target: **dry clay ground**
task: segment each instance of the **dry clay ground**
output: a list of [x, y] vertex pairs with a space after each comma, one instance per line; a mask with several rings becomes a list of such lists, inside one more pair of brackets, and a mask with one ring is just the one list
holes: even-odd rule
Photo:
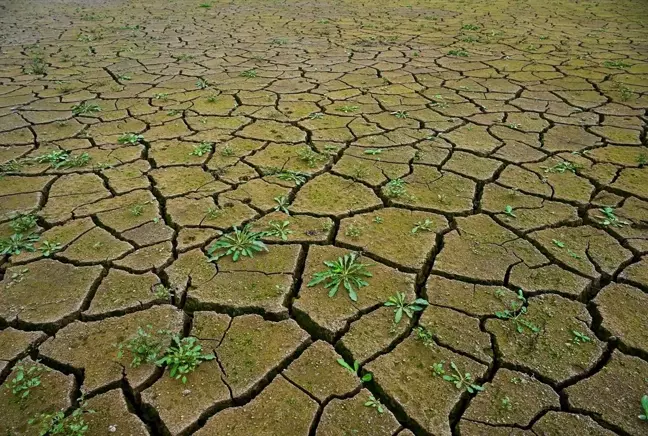
[[[648, 42], [646, 1], [617, 1], [246, 1], [54, 2], [4, 2], [0, 11], [0, 230], [2, 247], [0, 300], [0, 435], [36, 435], [41, 430], [68, 435], [510, 435], [647, 435], [640, 398], [648, 392], [648, 156], [646, 133], [648, 98]], [[171, 334], [198, 339], [206, 359], [182, 383], [152, 361], [133, 366], [131, 350], [140, 329], [163, 356]], [[343, 288], [331, 298], [323, 284], [307, 285], [324, 264], [354, 251], [371, 275], [353, 302]], [[231, 256], [209, 261], [209, 249], [218, 238], [249, 223], [248, 235], [265, 240], [269, 251], [233, 262]], [[396, 323], [394, 308], [383, 304], [392, 296], [430, 301]]]

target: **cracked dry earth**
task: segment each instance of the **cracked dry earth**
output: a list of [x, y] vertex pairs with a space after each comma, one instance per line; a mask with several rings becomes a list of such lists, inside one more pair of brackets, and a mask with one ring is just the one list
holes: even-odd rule
[[[648, 99], [648, 8], [642, 1], [330, 1], [44, 1], [5, 1], [0, 7], [0, 236], [10, 238], [15, 214], [36, 214], [34, 250], [2, 256], [0, 293], [0, 434], [36, 435], [40, 427], [26, 423], [39, 413], [75, 410], [83, 394], [94, 414], [84, 415], [88, 435], [582, 435], [647, 435], [648, 423], [639, 419], [642, 395], [648, 394], [648, 157], [646, 130]], [[146, 326], [196, 338], [217, 359], [204, 362], [182, 383], [154, 364], [131, 367], [131, 356], [118, 357], [116, 346]], [[307, 284], [324, 263], [356, 250], [372, 275], [354, 303], [343, 290], [331, 298], [324, 287]], [[260, 232], [272, 223], [288, 221], [286, 238], [265, 235], [269, 251], [250, 258], [209, 260], [207, 249], [219, 236], [247, 224]], [[394, 310], [382, 304], [396, 294], [429, 300], [429, 306], [394, 325]], [[18, 400], [10, 388], [20, 366], [45, 368], [27, 400]], [[431, 366], [440, 362], [469, 374], [485, 391], [470, 393], [435, 374]], [[526, 312], [511, 320], [502, 315], [522, 289]], [[335, 361], [341, 358], [374, 378], [365, 383]], [[366, 404], [371, 395], [383, 404], [382, 413]]]

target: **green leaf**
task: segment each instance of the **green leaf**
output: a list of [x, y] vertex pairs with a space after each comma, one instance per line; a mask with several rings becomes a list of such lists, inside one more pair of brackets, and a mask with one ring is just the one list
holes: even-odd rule
[[373, 378], [373, 377], [372, 373], [368, 372], [369, 373], [364, 374], [361, 379], [362, 382], [368, 382], [372, 380]]

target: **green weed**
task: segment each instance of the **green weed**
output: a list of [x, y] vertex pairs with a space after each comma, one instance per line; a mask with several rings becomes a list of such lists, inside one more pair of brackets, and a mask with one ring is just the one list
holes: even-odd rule
[[605, 207], [598, 210], [603, 214], [596, 217], [602, 220], [598, 223], [604, 226], [608, 226], [620, 228], [626, 225], [631, 224], [629, 222], [622, 220], [617, 217], [615, 213], [614, 208], [610, 207]]
[[463, 57], [467, 57], [469, 56], [468, 52], [464, 50], [452, 49], [453, 50], [449, 50], [447, 54], [450, 56]]
[[462, 373], [454, 362], [450, 362], [452, 373], [448, 374], [443, 367], [444, 362], [433, 365], [435, 375], [441, 376], [446, 381], [453, 383], [457, 389], [466, 391], [471, 394], [476, 392], [483, 391], [483, 387], [475, 383], [470, 373]]
[[421, 326], [414, 328], [414, 332], [416, 335], [416, 339], [422, 342], [424, 346], [429, 346], [434, 345], [434, 338], [433, 333], [426, 328]]
[[61, 244], [57, 242], [44, 240], [41, 243], [39, 250], [44, 257], [49, 257], [54, 253], [60, 251], [62, 248]]
[[194, 145], [192, 151], [190, 155], [201, 157], [206, 154], [209, 154], [213, 149], [214, 144], [210, 142], [206, 142], [202, 141], [199, 145]]
[[305, 148], [300, 149], [298, 153], [299, 160], [306, 163], [308, 167], [312, 168], [316, 167], [318, 163], [326, 159], [325, 157], [314, 151], [308, 147], [303, 147]]
[[648, 395], [644, 395], [641, 400], [641, 406], [643, 410], [643, 414], [639, 415], [639, 419], [643, 421], [648, 421]]
[[[360, 370], [360, 365], [358, 361], [354, 361], [353, 368], [342, 358], [338, 358], [337, 361], [338, 364], [349, 371], [352, 375], [360, 376], [359, 372]], [[371, 381], [373, 377], [372, 373], [368, 372], [360, 378], [362, 382], [367, 382]]]
[[571, 332], [573, 336], [572, 338], [572, 342], [577, 345], [578, 345], [582, 343], [588, 343], [592, 341], [591, 338], [584, 334], [578, 331], [574, 330], [571, 331]]
[[37, 226], [37, 216], [30, 214], [24, 214], [20, 213], [12, 217], [10, 224], [10, 228], [16, 233], [26, 233], [32, 229]]
[[131, 367], [136, 368], [144, 364], [155, 363], [163, 347], [162, 343], [162, 339], [168, 337], [169, 332], [165, 330], [160, 330], [155, 334], [151, 333], [152, 326], [147, 324], [146, 329], [139, 326], [135, 336], [117, 345], [118, 349], [117, 358], [120, 359], [123, 357], [125, 351], [128, 351], [132, 357]]
[[209, 85], [207, 81], [202, 78], [199, 78], [196, 82], [196, 87], [199, 89], [204, 89], [208, 88]]
[[614, 60], [616, 61], [604, 61], [603, 66], [607, 68], [620, 69], [624, 69], [630, 67], [631, 65], [623, 61], [618, 61]]
[[415, 312], [419, 312], [424, 310], [429, 305], [428, 301], [422, 298], [416, 298], [413, 302], [407, 303], [405, 297], [405, 293], [396, 293], [395, 295], [390, 297], [383, 305], [389, 307], [394, 307], [394, 324], [398, 324], [401, 320], [404, 313], [408, 318], [412, 319]]
[[284, 171], [277, 174], [277, 176], [280, 180], [287, 181], [295, 183], [296, 186], [300, 186], [305, 183], [307, 179], [306, 175], [298, 172], [288, 171]]
[[577, 169], [581, 168], [581, 166], [568, 161], [563, 161], [551, 167], [544, 167], [544, 173], [560, 173], [571, 172], [575, 174]]
[[309, 115], [309, 119], [313, 120], [316, 119], [322, 119], [324, 116], [324, 114], [320, 112], [315, 112], [310, 114]]
[[324, 287], [329, 289], [328, 297], [333, 297], [338, 291], [341, 284], [344, 287], [352, 301], [357, 301], [357, 295], [356, 290], [369, 285], [363, 278], [369, 278], [373, 275], [365, 269], [370, 265], [358, 262], [358, 257], [356, 253], [349, 253], [341, 257], [334, 261], [324, 261], [324, 265], [328, 268], [324, 271], [315, 273], [307, 286], [311, 287], [319, 284], [325, 281]]
[[19, 362], [14, 368], [13, 372], [15, 373], [14, 378], [5, 386], [9, 389], [11, 389], [13, 395], [18, 397], [20, 399], [26, 399], [30, 394], [33, 389], [41, 385], [41, 375], [44, 370], [44, 367], [37, 365], [31, 365], [27, 366], [23, 362]]
[[235, 225], [234, 232], [224, 235], [208, 248], [209, 261], [216, 261], [222, 257], [231, 256], [234, 262], [238, 261], [241, 256], [253, 257], [254, 253], [269, 250], [261, 240], [263, 233], [250, 231], [250, 225], [246, 225], [243, 229], [239, 230]]
[[397, 111], [391, 112], [391, 115], [393, 115], [397, 118], [401, 119], [405, 119], [409, 117], [408, 113], [406, 111], [401, 110]]
[[273, 199], [277, 204], [274, 208], [275, 211], [279, 211], [285, 213], [286, 215], [290, 215], [288, 208], [290, 205], [289, 199], [285, 196], [281, 195], [282, 196], [278, 196]]
[[257, 72], [255, 69], [252, 69], [241, 72], [240, 75], [241, 77], [250, 78], [256, 78], [257, 76]]
[[369, 398], [364, 404], [365, 407], [371, 407], [375, 409], [376, 409], [379, 414], [383, 414], [384, 410], [382, 404], [372, 395], [371, 394]]
[[172, 378], [181, 379], [182, 383], [186, 383], [187, 380], [186, 375], [192, 372], [199, 366], [201, 362], [215, 359], [214, 354], [203, 354], [201, 345], [197, 344], [197, 338], [193, 337], [181, 338], [175, 334], [172, 338], [172, 345], [167, 348], [163, 356], [154, 363], [158, 366], [165, 366], [169, 368], [169, 373]]
[[363, 152], [363, 153], [369, 155], [378, 155], [382, 153], [382, 150], [380, 149], [368, 149]]
[[74, 410], [70, 415], [66, 416], [64, 411], [62, 410], [52, 414], [48, 413], [41, 414], [29, 420], [28, 423], [32, 425], [40, 422], [39, 436], [51, 436], [55, 435], [68, 436], [82, 436], [86, 434], [89, 428], [88, 423], [84, 420], [84, 415], [95, 413], [94, 410], [87, 409], [87, 403], [82, 401], [79, 407]]
[[427, 232], [431, 232], [432, 230], [432, 221], [429, 219], [425, 219], [424, 221], [420, 221], [416, 222], [414, 226], [411, 230], [411, 234], [416, 234], [423, 231]]
[[362, 234], [362, 229], [354, 225], [350, 225], [345, 232], [345, 235], [350, 238], [355, 239], [359, 238]]
[[36, 251], [33, 244], [39, 240], [39, 236], [35, 234], [26, 235], [26, 236], [20, 233], [15, 233], [8, 237], [9, 238], [0, 239], [0, 255], [17, 255], [24, 251], [27, 252], [34, 252]]
[[513, 207], [509, 205], [506, 205], [504, 211], [505, 214], [513, 218], [516, 218]]
[[134, 145], [139, 143], [143, 141], [144, 137], [141, 135], [133, 133], [127, 133], [119, 136], [118, 141], [119, 144], [125, 144]]
[[143, 212], [144, 208], [144, 205], [140, 204], [135, 204], [137, 205], [134, 205], [129, 209], [130, 213], [134, 216], [141, 216]]
[[79, 115], [99, 112], [102, 110], [101, 109], [98, 105], [89, 103], [84, 101], [84, 102], [77, 104], [72, 107], [72, 111], [74, 115]]
[[269, 223], [269, 228], [262, 233], [268, 236], [280, 237], [284, 241], [288, 240], [288, 236], [294, 232], [286, 227], [290, 226], [290, 222], [286, 220], [284, 221], [279, 221], [271, 220]]
[[335, 110], [337, 110], [344, 113], [351, 113], [355, 112], [360, 109], [359, 108], [358, 106], [349, 105], [346, 105], [339, 107]]
[[[524, 305], [527, 301], [523, 294], [523, 290], [519, 289], [516, 297], [517, 300], [510, 302], [508, 308], [502, 311], [495, 312], [495, 316], [500, 319], [513, 321], [517, 333], [523, 333], [526, 328], [533, 333], [540, 333], [540, 328], [524, 318], [527, 312], [527, 308]], [[497, 295], [501, 295], [499, 292]]]

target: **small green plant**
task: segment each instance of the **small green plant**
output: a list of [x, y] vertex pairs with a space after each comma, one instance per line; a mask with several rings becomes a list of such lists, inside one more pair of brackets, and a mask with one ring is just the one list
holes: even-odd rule
[[416, 335], [416, 339], [422, 342], [424, 346], [429, 346], [434, 345], [434, 338], [433, 333], [428, 330], [427, 328], [421, 326], [414, 328], [414, 332]]
[[57, 242], [44, 240], [41, 243], [39, 250], [44, 257], [49, 257], [54, 253], [60, 251], [62, 248], [61, 244]]
[[34, 157], [33, 160], [38, 163], [45, 163], [50, 164], [53, 168], [58, 168], [68, 159], [69, 155], [69, 151], [65, 150], [53, 150], [53, 151]]
[[152, 292], [156, 299], [166, 300], [170, 300], [171, 296], [171, 294], [170, 290], [161, 283], [157, 283], [159, 284], [154, 285], [152, 289]]
[[288, 171], [283, 171], [279, 173], [278, 172], [277, 176], [280, 180], [287, 181], [295, 183], [296, 186], [300, 186], [305, 183], [307, 179], [306, 175], [298, 172]]
[[397, 118], [401, 119], [405, 119], [409, 117], [408, 113], [406, 111], [401, 110], [397, 111], [391, 112], [391, 115], [393, 115]]
[[207, 9], [212, 7], [212, 4], [210, 3], [204, 2], [200, 4], [199, 5], [200, 8], [204, 8]]
[[181, 338], [175, 334], [172, 338], [172, 345], [167, 348], [163, 356], [154, 363], [159, 366], [166, 365], [169, 369], [169, 373], [172, 378], [181, 379], [182, 383], [186, 383], [187, 380], [186, 375], [194, 371], [199, 366], [201, 362], [215, 359], [214, 354], [204, 354], [202, 351], [202, 346], [197, 343], [197, 338], [193, 337]]
[[221, 156], [226, 157], [230, 157], [235, 155], [235, 151], [231, 146], [227, 145], [228, 146], [223, 147], [220, 152]]
[[613, 61], [604, 61], [603, 66], [607, 68], [620, 69], [624, 69], [630, 67], [631, 65], [623, 61], [620, 61], [617, 60]]
[[252, 69], [241, 72], [240, 75], [241, 77], [250, 78], [256, 78], [257, 76], [257, 72], [255, 69]]
[[263, 232], [252, 232], [247, 224], [243, 229], [239, 230], [235, 225], [234, 232], [224, 235], [208, 248], [209, 261], [216, 261], [222, 257], [231, 256], [234, 262], [238, 261], [241, 256], [253, 257], [254, 253], [268, 250], [267, 246], [260, 240], [263, 236]]
[[9, 238], [0, 239], [0, 255], [17, 255], [24, 251], [27, 252], [34, 252], [35, 249], [33, 244], [38, 241], [39, 237], [35, 234], [24, 235], [20, 233], [15, 233], [8, 237]]
[[30, 214], [22, 214], [20, 213], [12, 217], [10, 224], [10, 228], [16, 233], [26, 233], [34, 229], [37, 225], [37, 216]]
[[284, 45], [288, 43], [288, 40], [284, 38], [273, 38], [270, 43], [274, 45]]
[[485, 390], [482, 386], [476, 384], [472, 378], [471, 373], [462, 373], [454, 362], [450, 362], [451, 370], [452, 368], [453, 373], [446, 375], [445, 370], [442, 376], [443, 380], [453, 383], [457, 389], [466, 391], [471, 394], [477, 392]]
[[208, 97], [207, 97], [206, 101], [209, 103], [214, 103], [218, 100], [218, 96], [215, 94], [213, 94]]
[[641, 400], [641, 406], [643, 410], [643, 414], [639, 415], [639, 419], [643, 421], [648, 421], [648, 395], [644, 395]]
[[621, 102], [622, 101], [628, 101], [632, 98], [634, 94], [632, 90], [629, 88], [625, 86], [621, 86], [619, 89]]
[[405, 185], [408, 183], [401, 179], [391, 179], [386, 185], [385, 191], [387, 196], [391, 198], [396, 198], [403, 197], [407, 196], [407, 191]]
[[123, 74], [119, 76], [118, 75], [118, 80], [124, 81], [128, 81], [132, 80], [132, 77], [128, 74]]
[[269, 228], [262, 233], [268, 236], [280, 237], [284, 241], [288, 240], [288, 236], [294, 232], [288, 228], [290, 222], [286, 220], [284, 221], [279, 221], [271, 220], [269, 223]]
[[577, 345], [581, 344], [582, 343], [588, 343], [592, 341], [590, 337], [578, 331], [574, 330], [571, 331], [571, 332], [573, 336], [572, 338], [572, 342]]
[[384, 410], [382, 405], [379, 400], [378, 400], [372, 395], [371, 394], [369, 398], [364, 404], [365, 407], [371, 407], [375, 409], [376, 409], [379, 414], [383, 414]]
[[345, 235], [350, 238], [355, 239], [361, 236], [362, 234], [362, 230], [361, 228], [354, 225], [350, 225], [345, 232]]
[[22, 362], [20, 362], [14, 367], [15, 377], [5, 386], [12, 391], [12, 394], [22, 400], [27, 398], [33, 389], [41, 385], [41, 375], [44, 370], [44, 367], [37, 365], [31, 365], [27, 366]]
[[290, 205], [289, 199], [286, 196], [282, 195], [278, 196], [273, 199], [277, 204], [274, 208], [275, 211], [279, 211], [285, 213], [286, 215], [290, 215], [288, 208]]
[[637, 156], [636, 161], [639, 167], [642, 168], [648, 164], [648, 155], [643, 153], [642, 153]]
[[368, 149], [364, 151], [364, 154], [371, 155], [378, 155], [382, 153], [382, 150], [380, 149]]
[[603, 214], [596, 217], [602, 220], [598, 223], [604, 226], [610, 226], [620, 228], [626, 225], [631, 224], [629, 222], [622, 220], [617, 217], [615, 213], [614, 208], [610, 207], [605, 207], [598, 210]]
[[203, 141], [198, 145], [194, 145], [192, 151], [190, 155], [201, 157], [206, 154], [210, 153], [213, 149], [213, 143], [209, 142], [205, 142]]
[[427, 232], [431, 232], [432, 230], [432, 221], [429, 219], [425, 219], [424, 221], [420, 221], [416, 222], [414, 226], [411, 230], [411, 234], [416, 234], [423, 231]]
[[319, 154], [308, 147], [304, 147], [299, 150], [298, 155], [300, 161], [307, 163], [308, 167], [313, 168], [317, 166], [317, 163], [326, 159], [325, 157]]
[[447, 54], [450, 56], [463, 57], [467, 57], [469, 56], [468, 52], [464, 50], [452, 49], [453, 50], [449, 50]]
[[446, 374], [444, 367], [445, 361], [440, 361], [442, 362], [433, 363], [431, 366], [432, 373], [434, 377], [441, 377]]
[[117, 345], [118, 351], [117, 358], [121, 360], [126, 350], [132, 355], [131, 367], [136, 368], [144, 364], [155, 363], [163, 347], [162, 343], [162, 339], [168, 336], [169, 332], [165, 330], [159, 330], [156, 334], [152, 334], [152, 325], [147, 325], [146, 328], [138, 327], [137, 331], [135, 336]]
[[394, 307], [394, 324], [398, 324], [401, 320], [404, 313], [408, 318], [412, 319], [415, 312], [423, 311], [425, 307], [429, 305], [428, 301], [422, 298], [416, 298], [412, 303], [407, 303], [405, 297], [405, 293], [397, 293], [390, 297], [383, 305], [389, 307]]
[[511, 411], [513, 407], [512, 403], [509, 397], [507, 396], [503, 398], [502, 397], [501, 404], [502, 409], [509, 411]]
[[575, 174], [577, 169], [581, 168], [581, 166], [568, 161], [563, 161], [551, 167], [544, 168], [544, 173], [559, 173], [561, 174], [567, 172], [571, 172]]
[[27, 422], [31, 425], [40, 422], [39, 436], [51, 435], [72, 436], [82, 436], [86, 434], [89, 429], [89, 424], [84, 420], [84, 415], [96, 412], [87, 408], [87, 403], [82, 400], [80, 405], [70, 415], [66, 416], [64, 411], [62, 410], [52, 414], [44, 413], [32, 418]]
[[199, 78], [196, 82], [196, 87], [199, 89], [204, 89], [208, 88], [209, 85], [207, 81], [202, 78]]
[[324, 116], [324, 114], [320, 112], [315, 112], [310, 114], [309, 115], [309, 119], [313, 120], [316, 119], [322, 119]]
[[509, 205], [506, 205], [504, 211], [505, 214], [513, 218], [516, 218], [513, 207]]
[[182, 113], [182, 111], [178, 109], [172, 109], [168, 111], [167, 110], [167, 115], [170, 116], [180, 115], [178, 114]]
[[206, 214], [206, 218], [209, 219], [216, 219], [222, 215], [223, 214], [223, 210], [221, 208], [217, 207], [209, 207], [207, 210]]
[[356, 288], [359, 289], [368, 285], [364, 278], [372, 277], [372, 274], [365, 269], [370, 265], [358, 262], [358, 257], [356, 253], [352, 252], [340, 257], [335, 261], [325, 261], [324, 265], [328, 268], [324, 271], [315, 273], [307, 286], [311, 287], [319, 284], [325, 281], [324, 287], [329, 289], [328, 297], [333, 297], [338, 291], [341, 284], [344, 287], [352, 301], [357, 301], [357, 297]]
[[134, 145], [139, 143], [143, 141], [144, 137], [141, 135], [133, 133], [127, 133], [120, 136], [119, 135], [118, 142], [120, 144], [125, 144]]
[[348, 105], [343, 105], [345, 106], [338, 107], [337, 110], [344, 113], [351, 113], [355, 112], [360, 109], [359, 108], [358, 106]]
[[156, 93], [155, 92], [154, 97], [157, 100], [161, 100], [165, 101], [169, 99], [168, 98], [169, 94], [167, 93]]
[[91, 158], [87, 152], [82, 153], [82, 154], [74, 156], [69, 156], [66, 160], [59, 164], [54, 166], [56, 168], [61, 168], [66, 169], [64, 168], [82, 167], [88, 164]]
[[480, 27], [476, 25], [472, 24], [464, 24], [461, 29], [464, 30], [476, 31], [480, 29]]
[[46, 74], [47, 70], [47, 65], [43, 59], [41, 54], [36, 54], [32, 56], [30, 64], [28, 68], [25, 69], [28, 74], [38, 75], [42, 75]]
[[[338, 364], [349, 371], [352, 375], [360, 376], [359, 372], [360, 370], [360, 365], [358, 361], [354, 361], [353, 367], [348, 364], [343, 358], [338, 358], [337, 361]], [[373, 378], [372, 373], [368, 372], [361, 377], [361, 382], [370, 382]]]
[[134, 205], [129, 209], [130, 213], [134, 216], [141, 216], [144, 210], [144, 205], [142, 204], [137, 204], [135, 205]]
[[99, 112], [101, 109], [98, 105], [89, 103], [85, 101], [84, 102], [77, 104], [72, 107], [72, 111], [74, 115], [79, 115]]
[[381, 224], [385, 221], [384, 220], [383, 218], [379, 216], [375, 216], [373, 219], [373, 222], [377, 224]]
[[523, 290], [519, 289], [516, 297], [517, 300], [510, 302], [508, 308], [502, 311], [495, 312], [495, 316], [500, 319], [513, 321], [515, 328], [518, 333], [523, 333], [525, 329], [527, 329], [534, 333], [540, 333], [540, 328], [523, 317], [527, 314], [527, 309], [524, 305], [527, 301], [523, 294]]

